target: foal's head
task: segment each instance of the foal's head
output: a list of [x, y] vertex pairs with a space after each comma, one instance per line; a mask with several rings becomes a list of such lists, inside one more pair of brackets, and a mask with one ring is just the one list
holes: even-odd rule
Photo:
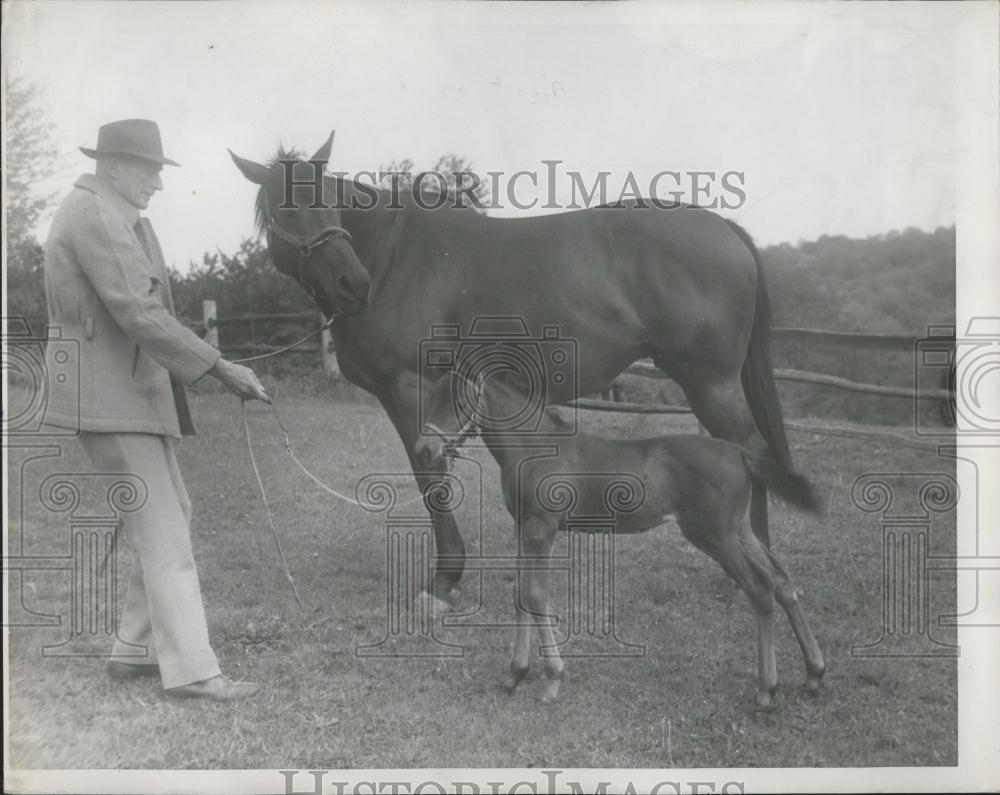
[[278, 270], [300, 282], [326, 316], [357, 314], [367, 306], [370, 278], [351, 245], [350, 233], [343, 228], [336, 187], [330, 178], [321, 176], [332, 150], [333, 133], [308, 162], [296, 153], [281, 151], [274, 160], [265, 165], [244, 159], [230, 152], [235, 164], [249, 181], [260, 186], [257, 201], [257, 220], [260, 231], [266, 233], [271, 257]]
[[415, 460], [423, 468], [435, 469], [444, 465], [444, 459], [468, 438], [481, 433], [487, 438], [521, 437], [534, 434], [564, 436], [566, 429], [575, 427], [563, 418], [554, 407], [543, 408], [538, 399], [508, 367], [484, 368], [475, 378], [449, 372], [437, 380], [423, 401], [421, 434], [414, 445]]
[[437, 380], [423, 403], [421, 433], [414, 446], [415, 460], [422, 468], [435, 469], [443, 466], [445, 457], [470, 436], [479, 433], [487, 411], [485, 377], [481, 376], [473, 380], [449, 371]]

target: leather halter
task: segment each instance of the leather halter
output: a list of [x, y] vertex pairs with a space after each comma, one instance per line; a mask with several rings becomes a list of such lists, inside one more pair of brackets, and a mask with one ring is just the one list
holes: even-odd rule
[[267, 222], [266, 226], [268, 233], [277, 237], [297, 250], [298, 254], [298, 279], [300, 283], [315, 299], [315, 291], [306, 285], [303, 269], [314, 251], [337, 239], [343, 239], [352, 244], [352, 237], [349, 231], [339, 225], [328, 225], [309, 240], [304, 240], [280, 227], [274, 219], [270, 209], [270, 204], [265, 190], [264, 198]]

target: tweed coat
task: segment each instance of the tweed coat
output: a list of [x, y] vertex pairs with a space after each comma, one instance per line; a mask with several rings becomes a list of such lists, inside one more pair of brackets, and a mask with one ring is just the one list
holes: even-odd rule
[[46, 348], [47, 389], [44, 422], [60, 428], [96, 432], [141, 432], [177, 437], [194, 433], [184, 387], [205, 375], [221, 357], [219, 352], [175, 319], [167, 271], [159, 245], [149, 223], [102, 178], [90, 174], [81, 176], [57, 210], [46, 245], [44, 267], [49, 320], [49, 339]]

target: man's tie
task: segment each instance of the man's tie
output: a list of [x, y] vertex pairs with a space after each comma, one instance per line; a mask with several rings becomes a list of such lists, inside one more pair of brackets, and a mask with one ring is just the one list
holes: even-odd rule
[[144, 229], [141, 217], [136, 222], [133, 228], [136, 235], [148, 259], [152, 262], [152, 255], [149, 242]]

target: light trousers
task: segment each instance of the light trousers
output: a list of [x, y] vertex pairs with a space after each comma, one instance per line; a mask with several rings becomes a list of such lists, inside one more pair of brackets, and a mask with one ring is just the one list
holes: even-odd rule
[[146, 433], [105, 433], [81, 432], [81, 443], [99, 472], [133, 474], [142, 480], [147, 490], [146, 502], [138, 511], [125, 514], [122, 528], [135, 553], [126, 602], [112, 658], [127, 663], [158, 663], [163, 687], [171, 688], [211, 678], [220, 673], [218, 661], [210, 645], [206, 619], [190, 537], [191, 503], [184, 485], [170, 438]]

